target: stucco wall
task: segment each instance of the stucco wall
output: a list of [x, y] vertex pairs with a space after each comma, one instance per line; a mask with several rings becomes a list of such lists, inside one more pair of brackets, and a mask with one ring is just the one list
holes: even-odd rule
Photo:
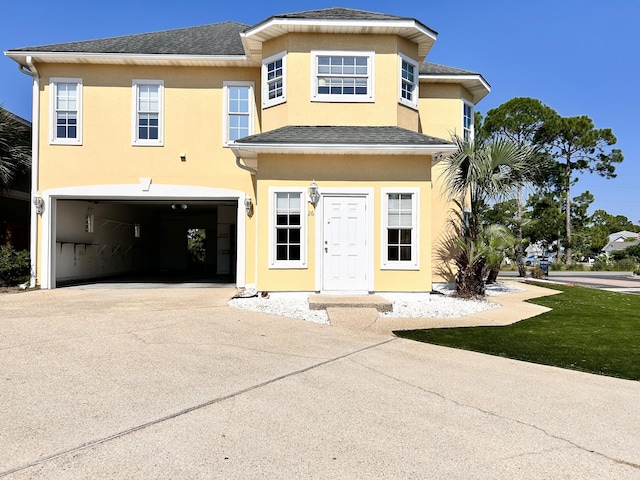
[[[431, 291], [431, 217], [433, 209], [441, 207], [434, 204], [431, 194], [431, 159], [427, 156], [372, 156], [350, 155], [331, 156], [325, 155], [284, 156], [266, 155], [259, 157], [258, 195], [260, 210], [260, 217], [258, 225], [258, 237], [262, 239], [258, 246], [258, 289], [265, 290], [313, 291], [319, 287], [316, 283], [316, 255], [322, 219], [318, 218], [313, 207], [306, 202], [308, 229], [308, 268], [286, 270], [269, 268], [268, 262], [270, 245], [265, 241], [269, 234], [269, 187], [286, 187], [306, 189], [313, 179], [317, 182], [320, 191], [329, 188], [347, 193], [354, 188], [368, 187], [373, 189], [373, 240], [373, 259], [374, 291]], [[420, 199], [419, 209], [420, 257], [419, 270], [385, 270], [381, 268], [381, 189], [386, 187], [414, 187], [419, 189]]]

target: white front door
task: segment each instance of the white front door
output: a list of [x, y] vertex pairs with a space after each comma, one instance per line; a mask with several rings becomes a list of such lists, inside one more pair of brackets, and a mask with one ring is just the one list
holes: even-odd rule
[[366, 236], [367, 232], [366, 217], [366, 196], [323, 196], [323, 231], [322, 240], [323, 256], [322, 291], [367, 291], [367, 259]]

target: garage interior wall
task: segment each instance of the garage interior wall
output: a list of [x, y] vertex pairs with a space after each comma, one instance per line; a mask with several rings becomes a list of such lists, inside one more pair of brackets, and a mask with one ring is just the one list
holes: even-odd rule
[[[192, 273], [215, 275], [235, 275], [236, 248], [235, 243], [235, 226], [236, 205], [210, 205], [192, 206], [182, 210], [180, 202], [172, 207], [172, 202], [150, 203], [144, 204], [79, 200], [58, 200], [55, 232], [56, 278], [57, 283], [71, 283], [75, 281], [141, 273], [178, 275]], [[190, 263], [187, 245], [187, 233], [191, 229], [199, 229], [206, 232], [205, 248], [206, 258], [196, 273]]]

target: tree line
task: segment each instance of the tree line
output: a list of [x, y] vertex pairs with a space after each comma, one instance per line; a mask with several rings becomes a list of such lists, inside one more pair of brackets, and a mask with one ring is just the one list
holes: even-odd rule
[[[572, 189], [578, 181], [577, 173], [596, 174], [608, 179], [616, 178], [615, 166], [624, 160], [621, 150], [613, 147], [618, 141], [610, 128], [596, 128], [592, 119], [586, 115], [564, 117], [537, 99], [518, 96], [487, 112], [486, 117], [476, 111], [473, 140], [454, 137], [458, 149], [447, 158], [445, 170], [449, 199], [458, 205], [458, 213], [453, 214], [449, 236], [443, 241], [442, 250], [452, 252], [457, 269], [456, 283], [458, 291], [465, 296], [483, 295], [485, 281], [492, 281], [499, 270], [499, 262], [507, 251], [513, 251], [520, 276], [526, 276], [524, 248], [527, 244], [538, 242], [553, 251], [559, 261], [569, 264], [578, 259], [597, 255], [607, 242], [609, 234], [621, 230], [640, 231], [640, 227], [625, 217], [612, 215], [602, 210], [588, 214], [588, 209], [595, 199], [589, 190], [572, 198]], [[524, 191], [533, 191], [525, 200]]]

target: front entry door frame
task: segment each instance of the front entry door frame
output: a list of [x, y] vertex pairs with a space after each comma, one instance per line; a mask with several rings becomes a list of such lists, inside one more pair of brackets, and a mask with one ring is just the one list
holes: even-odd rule
[[[321, 187], [319, 191], [321, 198], [316, 207], [315, 216], [315, 241], [316, 249], [315, 262], [316, 266], [315, 273], [315, 290], [322, 293], [325, 289], [323, 284], [324, 274], [324, 250], [323, 246], [324, 230], [324, 197], [364, 197], [365, 201], [365, 226], [366, 244], [365, 248], [366, 280], [366, 290], [352, 290], [341, 292], [340, 293], [369, 293], [374, 291], [374, 277], [373, 273], [374, 247], [374, 189], [366, 187], [356, 187], [352, 188], [336, 187]], [[334, 290], [329, 293], [338, 293]]]

